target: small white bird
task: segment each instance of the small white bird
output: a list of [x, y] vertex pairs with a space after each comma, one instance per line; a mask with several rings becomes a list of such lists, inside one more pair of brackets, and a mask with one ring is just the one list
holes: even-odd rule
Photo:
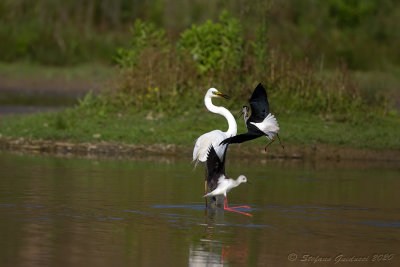
[[225, 163], [226, 153], [228, 146], [227, 144], [224, 151], [223, 160], [220, 160], [213, 146], [210, 146], [207, 159], [207, 163], [208, 174], [207, 178], [208, 186], [211, 192], [202, 197], [214, 197], [220, 195], [224, 195], [224, 209], [244, 214], [249, 216], [253, 215], [243, 212], [238, 211], [234, 209], [243, 208], [250, 209], [250, 206], [244, 206], [228, 207], [227, 198], [227, 193], [232, 189], [238, 186], [243, 183], [249, 183], [245, 175], [241, 175], [235, 180], [228, 177], [225, 172]]
[[244, 120], [248, 130], [247, 133], [242, 134], [232, 137], [226, 139], [220, 144], [223, 145], [230, 143], [240, 143], [254, 139], [264, 135], [268, 139], [272, 141], [265, 146], [265, 151], [271, 143], [275, 141], [274, 136], [276, 134], [283, 149], [284, 148], [279, 137], [278, 132], [280, 128], [276, 119], [275, 116], [269, 113], [269, 105], [266, 91], [264, 87], [260, 83], [255, 89], [249, 101], [251, 108], [252, 112], [250, 118], [248, 115], [249, 108], [247, 106], [243, 106], [242, 112], [244, 115]]

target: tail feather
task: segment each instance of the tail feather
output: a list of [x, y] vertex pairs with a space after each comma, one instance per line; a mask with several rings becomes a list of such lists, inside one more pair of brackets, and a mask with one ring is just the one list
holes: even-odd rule
[[268, 115], [262, 122], [258, 123], [250, 122], [253, 124], [259, 128], [259, 129], [265, 133], [272, 132], [270, 133], [276, 134], [279, 130], [279, 125], [275, 117], [275, 116], [270, 113]]
[[214, 192], [210, 192], [206, 194], [203, 196], [203, 198], [208, 197], [215, 197], [213, 193]]

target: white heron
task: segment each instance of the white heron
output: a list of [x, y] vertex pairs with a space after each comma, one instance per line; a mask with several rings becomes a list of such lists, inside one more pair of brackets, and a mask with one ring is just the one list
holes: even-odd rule
[[[220, 92], [214, 88], [210, 88], [205, 95], [204, 100], [205, 105], [207, 109], [211, 112], [222, 115], [227, 119], [228, 125], [228, 130], [224, 132], [220, 130], [214, 130], [204, 134], [199, 137], [196, 141], [193, 152], [193, 160], [196, 165], [200, 162], [206, 162], [210, 146], [213, 146], [219, 158], [222, 160], [226, 145], [219, 145], [222, 141], [237, 134], [237, 126], [236, 121], [234, 117], [229, 110], [223, 107], [213, 105], [211, 100], [216, 97], [220, 97], [228, 99], [228, 96]], [[207, 178], [205, 181], [205, 194], [207, 191]], [[206, 171], [207, 173], [207, 166]]]

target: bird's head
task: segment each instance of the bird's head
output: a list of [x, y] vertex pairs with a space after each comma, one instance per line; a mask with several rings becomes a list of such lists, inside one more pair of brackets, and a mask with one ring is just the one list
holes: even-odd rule
[[237, 178], [237, 182], [239, 182], [239, 184], [242, 183], [247, 183], [248, 182], [246, 176], [242, 175], [241, 175]]
[[245, 118], [246, 118], [249, 112], [249, 110], [248, 106], [244, 105], [242, 108], [242, 109], [239, 114], [238, 118], [240, 118], [243, 114]]
[[229, 96], [220, 92], [215, 88], [210, 88], [207, 92], [206, 96], [211, 97], [209, 98], [215, 97], [219, 97], [227, 99], [231, 98]]

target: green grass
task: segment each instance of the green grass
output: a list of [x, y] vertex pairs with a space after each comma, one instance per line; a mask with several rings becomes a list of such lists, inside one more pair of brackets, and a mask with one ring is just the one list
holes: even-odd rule
[[[170, 116], [145, 112], [134, 114], [119, 113], [106, 115], [95, 113], [86, 112], [79, 109], [70, 109], [54, 113], [36, 114], [24, 116], [7, 116], [0, 119], [0, 132], [3, 137], [56, 140], [61, 140], [75, 142], [97, 142], [102, 141], [132, 144], [152, 144], [156, 143], [175, 144], [186, 146], [191, 146], [196, 138], [203, 133], [216, 129], [227, 130], [227, 124], [224, 118], [204, 110], [192, 111], [176, 116]], [[327, 122], [315, 116], [304, 115], [300, 114], [296, 116], [277, 116], [281, 127], [280, 136], [285, 145], [294, 144], [298, 145], [307, 144], [326, 144], [357, 148], [380, 149], [400, 149], [400, 117], [396, 116], [379, 119], [374, 119], [368, 122], [352, 123]], [[265, 138], [260, 138], [249, 143], [251, 145], [266, 144]], [[241, 118], [238, 122], [238, 133], [245, 132], [245, 127]]]

